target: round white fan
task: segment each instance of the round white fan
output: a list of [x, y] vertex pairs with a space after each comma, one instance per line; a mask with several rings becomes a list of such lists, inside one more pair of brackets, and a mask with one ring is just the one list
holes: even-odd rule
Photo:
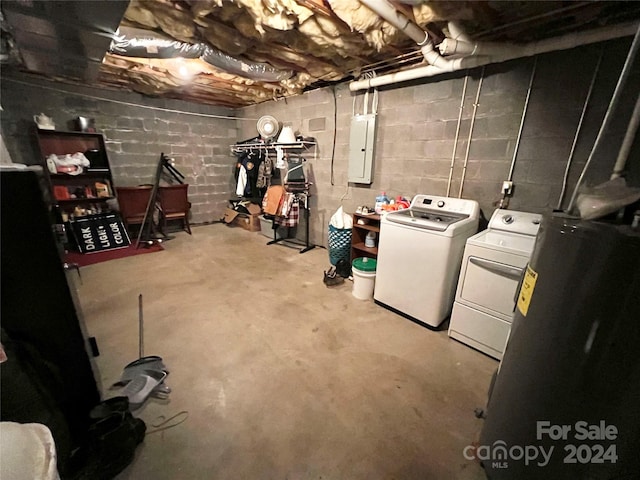
[[280, 124], [277, 119], [269, 115], [265, 115], [260, 118], [257, 123], [257, 129], [261, 137], [267, 140], [275, 137], [278, 133], [280, 129]]

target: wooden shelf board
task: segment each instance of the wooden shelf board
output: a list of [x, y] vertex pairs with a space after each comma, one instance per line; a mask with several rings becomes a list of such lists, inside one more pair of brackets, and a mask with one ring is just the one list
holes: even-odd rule
[[55, 203], [62, 204], [84, 203], [88, 203], [106, 201], [116, 197], [94, 197], [92, 198], [82, 198], [60, 199], [55, 199]]
[[50, 174], [51, 179], [56, 181], [61, 180], [65, 181], [70, 180], [70, 181], [82, 179], [84, 178], [93, 180], [103, 178], [110, 179], [110, 171], [101, 171], [99, 172], [86, 172], [78, 175], [56, 174]]
[[369, 214], [353, 213], [354, 217], [362, 218], [366, 218], [375, 221], [380, 221], [380, 215], [375, 213]]
[[380, 230], [380, 226], [378, 225], [365, 225], [357, 224], [357, 223], [353, 225], [353, 229], [354, 228], [362, 229], [375, 232], [379, 232]]
[[361, 251], [376, 255], [378, 254], [378, 248], [376, 247], [366, 247], [364, 243], [360, 242], [352, 245], [352, 249]]

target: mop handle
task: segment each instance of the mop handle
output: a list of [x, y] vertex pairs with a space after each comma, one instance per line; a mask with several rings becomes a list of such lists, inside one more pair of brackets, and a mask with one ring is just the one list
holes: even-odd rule
[[144, 355], [144, 338], [143, 315], [143, 299], [142, 294], [139, 294], [139, 300], [138, 298], [139, 308], [139, 358], [142, 358]]

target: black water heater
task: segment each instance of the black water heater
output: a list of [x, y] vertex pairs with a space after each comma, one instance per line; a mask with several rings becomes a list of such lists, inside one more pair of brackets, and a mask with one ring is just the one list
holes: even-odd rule
[[474, 456], [481, 460], [489, 479], [640, 479], [640, 233], [627, 226], [578, 219], [561, 214], [551, 214], [543, 219], [529, 266], [522, 281], [510, 339], [489, 399], [486, 421]]

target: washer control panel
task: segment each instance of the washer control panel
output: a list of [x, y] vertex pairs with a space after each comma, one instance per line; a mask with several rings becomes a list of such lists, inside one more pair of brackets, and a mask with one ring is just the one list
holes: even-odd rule
[[448, 212], [464, 214], [473, 216], [476, 211], [479, 211], [478, 203], [473, 200], [434, 196], [428, 195], [416, 195], [411, 202], [411, 207], [426, 208]]
[[498, 230], [534, 236], [536, 235], [542, 218], [541, 214], [501, 209], [496, 209], [489, 222], [488, 228], [494, 230]]

